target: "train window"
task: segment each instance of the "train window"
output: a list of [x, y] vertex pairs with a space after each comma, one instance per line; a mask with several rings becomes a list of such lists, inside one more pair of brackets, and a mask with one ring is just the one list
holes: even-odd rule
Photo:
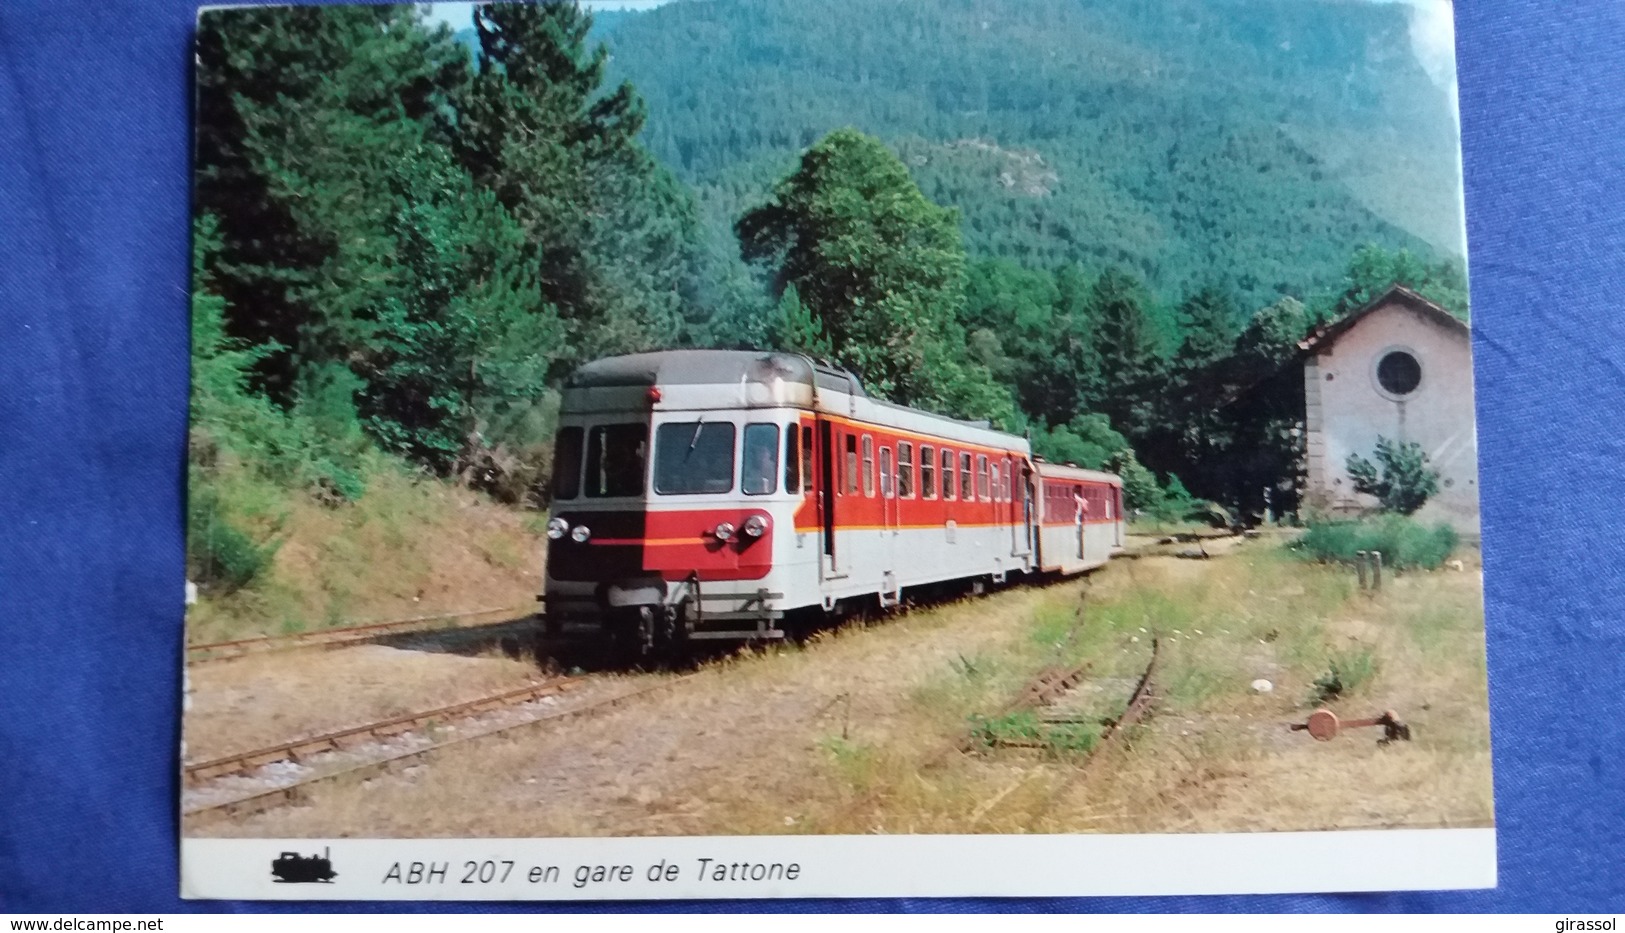
[[[801, 450], [800, 455], [801, 489], [804, 493], [813, 489], [813, 427], [804, 425], [801, 429]], [[787, 490], [792, 488], [787, 485]]]
[[873, 497], [875, 493], [875, 481], [873, 443], [871, 435], [862, 436], [863, 472], [863, 492], [866, 497]]
[[945, 448], [941, 451], [940, 457], [942, 481], [942, 495], [945, 500], [952, 500], [956, 498], [956, 487], [955, 454], [953, 450]]
[[632, 423], [594, 426], [589, 432], [586, 456], [586, 495], [593, 498], [642, 496], [646, 464], [648, 432], [643, 424]]
[[988, 458], [981, 454], [978, 458], [977, 473], [977, 496], [984, 501], [990, 499], [989, 475], [989, 467]]
[[727, 422], [671, 422], [659, 426], [656, 436], [655, 471], [655, 492], [662, 494], [707, 494], [728, 493], [733, 487], [735, 426]]
[[[748, 495], [763, 495], [776, 493], [778, 483], [778, 460], [779, 428], [777, 424], [753, 423], [747, 425], [744, 430], [741, 481], [742, 491]], [[787, 462], [793, 463], [795, 459], [787, 458]]]
[[898, 498], [913, 498], [913, 444], [908, 442], [899, 442], [897, 456], [896, 485]]
[[975, 496], [974, 490], [973, 467], [973, 454], [963, 451], [960, 456], [960, 499], [966, 501], [973, 501]]
[[577, 426], [563, 427], [558, 431], [555, 442], [552, 481], [553, 498], [557, 500], [575, 499], [579, 494], [581, 482], [581, 465], [583, 442], [583, 429]]
[[929, 445], [922, 445], [920, 449], [920, 467], [921, 473], [920, 494], [923, 499], [936, 499], [936, 494], [935, 478], [936, 474], [935, 449]]
[[844, 435], [845, 441], [845, 478], [844, 489], [846, 494], [856, 494], [858, 489], [859, 465], [857, 449], [857, 438], [855, 434], [848, 433]]
[[801, 488], [801, 471], [802, 467], [800, 450], [801, 434], [793, 424], [785, 430], [784, 471], [784, 488], [787, 493], [798, 493]]
[[1002, 475], [1004, 501], [1010, 502], [1014, 500], [1013, 465], [1010, 457], [1005, 457]]
[[894, 489], [892, 481], [892, 448], [888, 446], [882, 446], [880, 450], [880, 483], [881, 493], [884, 498], [892, 498], [894, 494]]

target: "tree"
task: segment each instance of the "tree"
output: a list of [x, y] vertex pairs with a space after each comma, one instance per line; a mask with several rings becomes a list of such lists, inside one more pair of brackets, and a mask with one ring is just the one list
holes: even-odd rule
[[1409, 515], [1418, 510], [1439, 488], [1440, 473], [1428, 467], [1428, 457], [1417, 442], [1395, 442], [1379, 435], [1375, 450], [1376, 464], [1357, 454], [1351, 454], [1346, 461], [1346, 468], [1357, 492], [1377, 497], [1384, 510]]
[[1090, 316], [1095, 322], [1095, 351], [1100, 360], [1103, 399], [1100, 406], [1115, 425], [1132, 437], [1142, 437], [1154, 427], [1153, 408], [1158, 388], [1156, 381], [1162, 373], [1162, 362], [1157, 352], [1155, 333], [1148, 314], [1150, 298], [1139, 281], [1119, 268], [1110, 267], [1096, 280], [1089, 294]]
[[396, 166], [392, 179], [396, 201], [388, 227], [396, 249], [388, 274], [393, 287], [381, 292], [375, 327], [357, 350], [357, 367], [366, 381], [358, 402], [365, 425], [385, 448], [447, 473], [466, 457], [469, 446], [486, 447], [492, 421], [510, 422], [512, 405], [531, 406], [542, 396], [548, 368], [561, 351], [561, 326], [553, 309], [542, 297], [533, 266], [525, 261], [524, 234], [492, 194], [479, 191], [443, 149], [424, 146]]
[[1086, 468], [1100, 469], [1122, 452], [1130, 450], [1127, 440], [1111, 427], [1107, 417], [1097, 414], [1079, 414], [1065, 424], [1052, 427], [1033, 437], [1034, 451], [1052, 462], [1073, 463]]
[[455, 143], [458, 157], [478, 186], [491, 192], [517, 223], [530, 259], [538, 268], [541, 293], [570, 325], [572, 345], [563, 362], [678, 344], [688, 323], [704, 316], [693, 305], [700, 287], [699, 221], [690, 194], [635, 142], [645, 120], [645, 107], [629, 82], [606, 88], [607, 49], [587, 42], [593, 17], [571, 0], [551, 0], [538, 4], [488, 4], [475, 7], [473, 19], [480, 45], [477, 73], [462, 96]]
[[1373, 243], [1358, 248], [1351, 258], [1343, 282], [1343, 289], [1329, 311], [1334, 318], [1361, 308], [1395, 284], [1405, 286], [1464, 320], [1468, 318], [1468, 293], [1465, 275], [1459, 262], [1452, 259], [1429, 263], [1405, 249], [1390, 252]]
[[801, 303], [794, 285], [786, 286], [778, 305], [778, 315], [772, 335], [773, 344], [784, 349], [822, 359], [828, 359], [834, 355], [828, 339], [819, 320]]
[[1230, 355], [1237, 337], [1237, 312], [1235, 302], [1230, 293], [1217, 285], [1208, 284], [1191, 293], [1180, 306], [1177, 313], [1178, 323], [1183, 332], [1183, 338], [1175, 357], [1175, 364], [1180, 369], [1189, 372], [1206, 367]]
[[1297, 343], [1306, 336], [1310, 328], [1309, 314], [1303, 304], [1292, 297], [1285, 297], [1276, 303], [1258, 311], [1236, 338], [1234, 352], [1239, 379], [1245, 383], [1266, 377], [1298, 352]]
[[965, 258], [955, 213], [927, 201], [899, 159], [878, 140], [848, 128], [832, 132], [803, 154], [797, 169], [775, 185], [771, 199], [745, 213], [735, 225], [744, 259], [774, 267], [774, 292], [781, 294], [794, 285], [798, 299], [827, 335], [835, 360], [859, 373], [870, 391], [882, 397], [964, 416], [996, 419], [1007, 424], [1020, 417], [1007, 391], [995, 385], [985, 367], [964, 359], [965, 338], [957, 317], [964, 302]]
[[201, 19], [197, 43], [198, 77], [195, 212], [219, 218], [220, 250], [209, 262], [215, 289], [225, 303], [227, 332], [265, 350], [254, 366], [254, 384], [281, 405], [291, 404], [301, 369], [343, 361], [373, 304], [368, 294], [391, 250], [383, 225], [390, 213], [388, 179], [395, 160], [421, 143], [445, 139], [450, 95], [466, 78], [467, 56], [446, 31], [427, 32], [412, 7], [398, 5], [217, 10]]

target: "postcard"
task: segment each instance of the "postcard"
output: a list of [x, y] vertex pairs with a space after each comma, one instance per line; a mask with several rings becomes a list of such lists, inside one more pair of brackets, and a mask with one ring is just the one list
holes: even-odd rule
[[1450, 2], [1342, 0], [557, 0], [536, 4], [206, 8], [198, 15], [181, 858], [185, 897], [258, 899], [518, 899], [1185, 894], [1493, 887], [1496, 869], [1466, 248]]

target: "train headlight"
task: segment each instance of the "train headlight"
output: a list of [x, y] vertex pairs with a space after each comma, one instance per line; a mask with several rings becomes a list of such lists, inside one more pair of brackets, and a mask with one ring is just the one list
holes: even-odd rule
[[554, 517], [548, 523], [546, 527], [546, 535], [551, 540], [558, 540], [563, 538], [569, 531], [569, 525], [567, 521], [560, 517]]
[[576, 525], [571, 532], [571, 539], [578, 543], [585, 543], [590, 537], [590, 530], [584, 525]]
[[725, 542], [731, 540], [737, 530], [731, 522], [723, 521], [716, 526], [713, 533], [719, 541]]
[[745, 522], [742, 529], [744, 534], [751, 538], [758, 538], [765, 534], [768, 528], [768, 522], [763, 516], [757, 515], [752, 515]]

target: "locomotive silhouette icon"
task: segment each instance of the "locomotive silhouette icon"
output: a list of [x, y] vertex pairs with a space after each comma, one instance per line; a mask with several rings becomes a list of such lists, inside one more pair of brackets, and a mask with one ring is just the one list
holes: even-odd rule
[[271, 864], [271, 871], [277, 883], [330, 883], [338, 874], [331, 869], [330, 849], [325, 849], [321, 856], [313, 855], [306, 857], [294, 852], [282, 852]]

